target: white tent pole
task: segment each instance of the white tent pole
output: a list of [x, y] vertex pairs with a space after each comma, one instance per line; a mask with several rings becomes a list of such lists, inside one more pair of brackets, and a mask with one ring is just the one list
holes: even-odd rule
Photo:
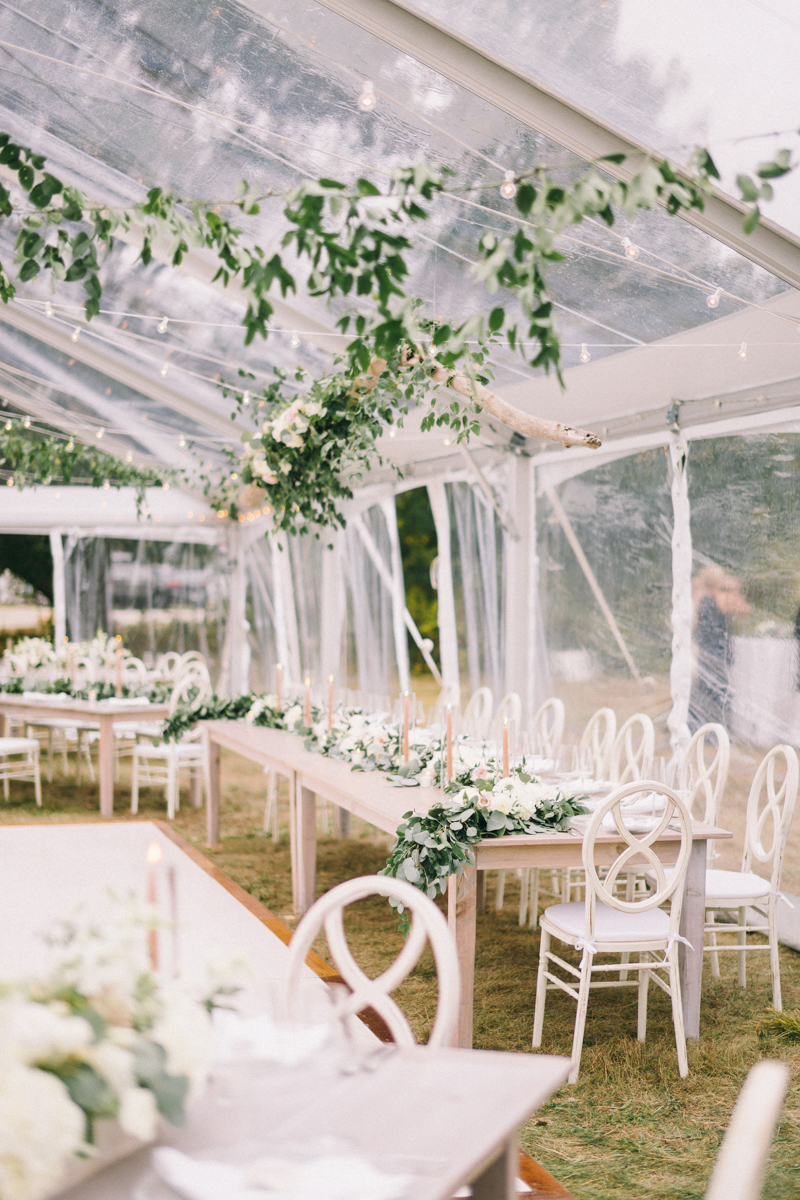
[[398, 677], [401, 691], [410, 691], [410, 670], [407, 635], [405, 620], [405, 593], [395, 499], [393, 495], [381, 501], [380, 506], [385, 518], [389, 537], [391, 561], [393, 627]]
[[438, 561], [437, 576], [437, 604], [440, 641], [440, 658], [442, 666], [442, 677], [444, 686], [457, 692], [460, 686], [458, 640], [452, 570], [451, 533], [446, 486], [441, 480], [435, 480], [426, 485], [436, 528]]
[[54, 637], [55, 647], [62, 645], [66, 636], [66, 594], [64, 553], [62, 535], [61, 530], [51, 530], [49, 537], [53, 564], [53, 605]]
[[632, 674], [637, 681], [641, 682], [641, 677], [610, 608], [587, 559], [566, 513], [554, 488], [546, 487], [545, 492], [556, 516], [575, 554], [615, 639]]
[[246, 607], [247, 585], [243, 540], [238, 526], [233, 526], [229, 531], [229, 552], [232, 562], [232, 569], [230, 579], [228, 622], [230, 632], [229, 645], [229, 689], [231, 695], [236, 696], [247, 690], [249, 683], [247, 665], [245, 661], [247, 651], [246, 628]]
[[[381, 557], [378, 549], [360, 515], [352, 518], [352, 523], [362, 541], [367, 552], [376, 569], [390, 590], [394, 588], [394, 581], [391, 573]], [[424, 640], [409, 611], [406, 606], [403, 614], [406, 627], [414, 640], [437, 683], [441, 686], [442, 682], [442, 676], [430, 652], [424, 644]]]
[[688, 716], [693, 667], [692, 650], [692, 543], [690, 517], [691, 513], [688, 483], [688, 445], [683, 432], [676, 432], [670, 439], [669, 450], [672, 473], [671, 489], [673, 509], [672, 562], [672, 652], [670, 674], [672, 705], [668, 720], [671, 747], [674, 753], [684, 751], [690, 738]]
[[534, 479], [533, 459], [525, 455], [512, 455], [508, 461], [508, 510], [514, 514], [516, 535], [505, 538], [505, 600], [504, 681], [506, 693], [517, 692], [522, 702], [524, 720], [530, 719], [534, 711], [534, 674], [536, 591], [536, 541]]

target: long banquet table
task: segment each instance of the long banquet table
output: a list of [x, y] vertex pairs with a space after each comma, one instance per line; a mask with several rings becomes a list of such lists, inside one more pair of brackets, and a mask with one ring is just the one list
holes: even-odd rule
[[[441, 792], [392, 786], [381, 774], [352, 771], [347, 763], [306, 751], [298, 736], [237, 721], [202, 722], [207, 774], [207, 837], [210, 845], [218, 844], [220, 825], [220, 748], [226, 749], [281, 774], [289, 780], [291, 859], [294, 909], [301, 915], [315, 900], [316, 829], [316, 797], [327, 800], [390, 834], [395, 832], [405, 812], [421, 808], [441, 797]], [[457, 1046], [472, 1047], [475, 946], [478, 903], [478, 872], [493, 869], [582, 867], [582, 838], [572, 832], [530, 836], [514, 835], [480, 842], [476, 847], [476, 863], [465, 870], [457, 882], [451, 877], [448, 896], [448, 918], [457, 943], [461, 977], [461, 1009]], [[680, 967], [683, 1010], [687, 1038], [698, 1039], [704, 942], [706, 841], [730, 838], [730, 831], [693, 821], [693, 842], [686, 879], [680, 934], [690, 945], [680, 944]], [[617, 833], [596, 838], [596, 864], [611, 865], [624, 848]], [[677, 850], [681, 835], [669, 828], [652, 847], [667, 862], [670, 850]]]
[[79, 700], [68, 697], [58, 698], [57, 694], [47, 699], [16, 694], [0, 693], [0, 714], [5, 718], [16, 718], [34, 726], [38, 719], [56, 719], [75, 718], [76, 724], [95, 726], [99, 731], [99, 772], [100, 812], [103, 817], [113, 817], [114, 757], [114, 724], [118, 722], [160, 722], [169, 715], [169, 706], [165, 704], [119, 702], [112, 699], [100, 701]]

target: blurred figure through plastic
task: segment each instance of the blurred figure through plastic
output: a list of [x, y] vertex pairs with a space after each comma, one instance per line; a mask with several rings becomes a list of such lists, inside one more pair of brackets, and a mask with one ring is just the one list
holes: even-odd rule
[[689, 727], [693, 733], [704, 723], [717, 722], [728, 726], [730, 712], [730, 695], [729, 672], [733, 659], [733, 640], [730, 634], [728, 620], [731, 616], [748, 614], [749, 607], [742, 594], [737, 580], [724, 572], [722, 568], [712, 564], [702, 568], [693, 582], [694, 612], [694, 639], [696, 655], [696, 668], [692, 686], [689, 709]]

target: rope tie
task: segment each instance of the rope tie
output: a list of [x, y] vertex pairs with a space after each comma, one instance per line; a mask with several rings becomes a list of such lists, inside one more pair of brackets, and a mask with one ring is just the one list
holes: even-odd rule
[[694, 950], [693, 945], [684, 937], [678, 934], [674, 934], [669, 936], [665, 953], [665, 957], [669, 957], [673, 945], [677, 942], [682, 943], [687, 946], [690, 950]]
[[589, 955], [593, 955], [597, 953], [597, 948], [595, 943], [587, 939], [582, 939], [575, 942], [575, 948], [584, 952], [580, 964], [580, 969], [582, 971]]

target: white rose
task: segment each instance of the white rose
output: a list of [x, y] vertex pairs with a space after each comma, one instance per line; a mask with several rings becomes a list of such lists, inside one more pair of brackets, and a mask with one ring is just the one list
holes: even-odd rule
[[105, 1078], [115, 1093], [120, 1094], [126, 1089], [133, 1088], [135, 1083], [134, 1068], [134, 1057], [131, 1051], [111, 1042], [104, 1040], [88, 1048], [83, 1057], [97, 1072]]
[[85, 1118], [80, 1108], [71, 1100], [64, 1084], [52, 1074], [33, 1068], [4, 1064], [0, 1073], [0, 1195], [5, 1200], [33, 1200], [47, 1194], [57, 1186], [69, 1158], [84, 1146]]
[[286, 444], [291, 448], [301, 448], [304, 444], [303, 438], [298, 433], [293, 433]]
[[152, 1141], [155, 1137], [158, 1119], [158, 1111], [155, 1097], [149, 1089], [133, 1086], [121, 1092], [119, 1099], [118, 1121], [124, 1131], [144, 1142]]
[[187, 996], [177, 993], [166, 997], [164, 1010], [149, 1035], [153, 1041], [161, 1045], [167, 1053], [166, 1069], [170, 1075], [186, 1075], [190, 1082], [189, 1099], [196, 1097], [206, 1082], [212, 1054], [212, 1034], [210, 1016], [203, 1006]]
[[279, 469], [283, 474], [287, 475], [291, 472], [292, 468], [291, 464], [287, 461], [282, 461], [279, 465]]
[[10, 1050], [10, 1056], [22, 1063], [31, 1063], [52, 1060], [59, 1061], [72, 1056], [81, 1058], [93, 1039], [93, 1030], [87, 1021], [70, 1013], [63, 1005], [58, 1007], [31, 1002], [11, 1001], [3, 1005], [0, 1014], [0, 1035]]

